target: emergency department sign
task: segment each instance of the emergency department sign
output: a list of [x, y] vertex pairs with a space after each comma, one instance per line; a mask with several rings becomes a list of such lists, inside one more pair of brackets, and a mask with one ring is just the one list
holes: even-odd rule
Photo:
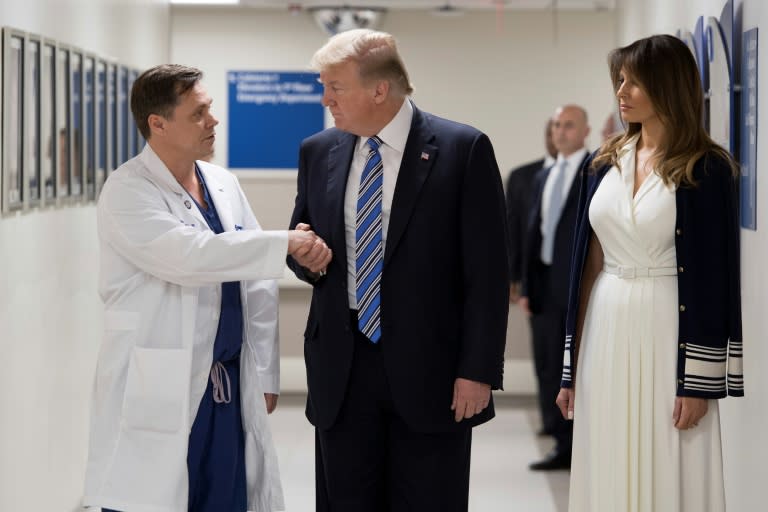
[[324, 129], [324, 110], [321, 102], [323, 90], [316, 73], [298, 72], [228, 71], [227, 75], [228, 85], [228, 166], [232, 169], [297, 169], [299, 146], [303, 139]]

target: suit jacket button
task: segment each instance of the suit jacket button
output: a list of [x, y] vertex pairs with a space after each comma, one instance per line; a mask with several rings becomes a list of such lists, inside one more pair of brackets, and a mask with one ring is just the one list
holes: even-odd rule
[[685, 272], [684, 271], [684, 267], [683, 266], [679, 266], [678, 268], [678, 272], [681, 273]]
[[686, 310], [686, 306], [682, 304], [679, 307], [680, 312], [685, 312]]
[[679, 346], [679, 348], [684, 349], [685, 349], [686, 345], [685, 343], [680, 343]]
[[684, 382], [682, 379], [678, 379], [678, 384], [682, 385]]
[[676, 233], [678, 236], [682, 234], [682, 229], [678, 228], [676, 229]]

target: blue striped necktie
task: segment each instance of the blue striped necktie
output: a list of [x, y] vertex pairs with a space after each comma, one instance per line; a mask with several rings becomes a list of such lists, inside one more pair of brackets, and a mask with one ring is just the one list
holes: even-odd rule
[[381, 336], [380, 317], [380, 284], [383, 265], [382, 212], [383, 168], [379, 147], [383, 142], [375, 135], [366, 142], [370, 148], [360, 181], [357, 205], [356, 228], [356, 296], [358, 311], [358, 322], [359, 330], [374, 343], [378, 342]]

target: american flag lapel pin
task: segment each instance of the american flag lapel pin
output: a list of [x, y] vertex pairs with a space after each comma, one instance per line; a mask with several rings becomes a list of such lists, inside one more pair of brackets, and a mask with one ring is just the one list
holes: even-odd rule
[[421, 160], [426, 161], [430, 160], [429, 159], [429, 154], [426, 152], [421, 152], [421, 157], [420, 155]]

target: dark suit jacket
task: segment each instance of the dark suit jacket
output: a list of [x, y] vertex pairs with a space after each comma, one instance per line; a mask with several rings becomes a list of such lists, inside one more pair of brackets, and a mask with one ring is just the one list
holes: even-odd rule
[[507, 179], [506, 196], [507, 218], [507, 225], [509, 234], [508, 249], [510, 264], [510, 282], [520, 282], [522, 278], [522, 266], [530, 206], [533, 201], [533, 179], [537, 172], [542, 169], [545, 159], [540, 159], [520, 166], [512, 170]]
[[580, 163], [580, 169], [575, 175], [558, 222], [553, 252], [553, 261], [546, 276], [543, 271], [544, 265], [540, 259], [542, 239], [540, 225], [543, 190], [551, 167], [540, 170], [533, 179], [533, 200], [531, 205], [529, 222], [527, 229], [522, 286], [522, 295], [529, 297], [529, 307], [534, 314], [542, 311], [543, 307], [560, 309], [564, 314], [567, 310], [570, 269], [570, 258], [577, 212], [579, 188], [579, 177], [584, 163], [589, 155]]
[[[455, 378], [461, 377], [490, 384], [494, 388], [501, 388], [508, 305], [508, 272], [503, 192], [494, 153], [488, 137], [475, 129], [415, 109], [396, 184], [388, 229], [381, 286], [381, 347], [392, 397], [399, 414], [414, 431], [447, 431], [479, 424], [495, 416], [492, 405], [479, 415], [457, 425], [450, 410]], [[313, 283], [313, 292], [304, 345], [308, 387], [307, 418], [318, 428], [332, 427], [344, 399], [353, 353], [353, 339], [347, 291], [347, 261], [343, 208], [346, 184], [357, 136], [331, 128], [306, 139], [301, 145], [296, 203], [290, 226], [307, 222], [334, 252], [326, 275]], [[312, 282], [310, 276], [290, 257], [288, 263], [299, 278]]]

